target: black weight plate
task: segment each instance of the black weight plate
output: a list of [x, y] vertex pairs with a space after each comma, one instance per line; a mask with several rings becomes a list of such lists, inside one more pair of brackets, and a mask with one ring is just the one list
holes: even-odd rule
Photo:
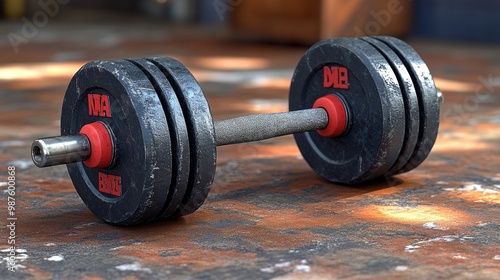
[[403, 98], [406, 117], [405, 134], [403, 145], [399, 156], [395, 164], [388, 172], [392, 174], [395, 174], [405, 166], [410, 159], [415, 149], [418, 140], [420, 123], [418, 98], [415, 87], [413, 83], [412, 78], [404, 64], [396, 53], [384, 43], [371, 37], [360, 38], [373, 46], [384, 56], [391, 66], [398, 79]]
[[[395, 163], [401, 150], [404, 137], [405, 125], [405, 116], [403, 100], [397, 78], [388, 62], [375, 48], [366, 42], [359, 39], [337, 38], [319, 42], [308, 50], [297, 66], [291, 83], [289, 110], [309, 109], [319, 97], [333, 93], [341, 97], [348, 107], [350, 123], [347, 131], [339, 137], [333, 138], [322, 137], [316, 132], [310, 132], [295, 134], [295, 139], [304, 158], [319, 175], [333, 182], [351, 184], [369, 180], [386, 174]], [[325, 70], [332, 67], [347, 68], [349, 89], [324, 87]]]
[[[158, 215], [164, 206], [171, 177], [172, 154], [169, 148], [171, 144], [167, 121], [157, 94], [153, 86], [143, 72], [130, 62], [124, 61], [97, 61], [86, 64], [75, 74], [68, 87], [63, 103], [61, 122], [61, 135], [73, 135], [78, 134], [82, 126], [89, 123], [100, 121], [108, 125], [112, 131], [115, 139], [117, 160], [114, 165], [107, 169], [91, 169], [80, 163], [67, 164], [67, 167], [75, 188], [89, 209], [96, 215], [108, 223], [119, 225], [128, 225], [151, 221]], [[103, 106], [101, 112], [111, 112], [104, 117], [91, 115], [88, 100], [88, 94], [101, 94], [100, 99], [109, 98], [110, 110], [105, 111]], [[99, 191], [99, 186], [112, 186], [116, 193], [110, 194]]]
[[416, 147], [412, 156], [408, 162], [398, 173], [403, 173], [412, 170], [420, 165], [429, 155], [436, 140], [439, 128], [440, 106], [437, 90], [430, 72], [427, 66], [415, 50], [403, 41], [392, 37], [374, 37], [383, 42], [393, 49], [399, 56], [407, 68], [412, 77], [416, 90], [419, 102], [420, 114], [420, 123], [419, 136]]
[[216, 160], [216, 147], [214, 125], [208, 103], [199, 85], [196, 80], [186, 67], [179, 62], [171, 58], [147, 58], [161, 70], [174, 89], [177, 95], [185, 116], [189, 134], [191, 162], [189, 182], [187, 186], [187, 191], [181, 205], [176, 214], [180, 216], [190, 214], [196, 211], [204, 202], [211, 188], [215, 176]]
[[168, 121], [171, 138], [173, 159], [172, 174], [172, 181], [170, 185], [170, 190], [165, 204], [162, 211], [157, 219], [162, 219], [170, 217], [179, 207], [185, 195], [188, 183], [190, 166], [189, 139], [187, 127], [184, 115], [180, 104], [174, 90], [163, 73], [158, 67], [151, 62], [145, 59], [130, 59], [130, 61], [142, 70], [148, 77], [155, 88], [158, 94]]

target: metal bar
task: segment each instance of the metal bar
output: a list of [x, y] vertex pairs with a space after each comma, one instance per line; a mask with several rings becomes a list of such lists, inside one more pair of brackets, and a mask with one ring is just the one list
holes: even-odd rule
[[45, 138], [35, 140], [32, 145], [32, 159], [36, 166], [41, 167], [45, 167], [57, 165], [84, 161], [90, 157], [91, 153], [91, 149], [89, 139], [83, 135], [76, 135], [72, 136], [65, 136]]
[[[263, 140], [284, 135], [322, 129], [328, 125], [328, 116], [326, 111], [321, 108], [288, 112], [268, 114], [259, 114], [219, 121], [215, 122], [216, 141], [218, 146]], [[32, 159], [36, 166], [41, 167], [45, 167], [84, 161], [90, 157], [91, 153], [91, 148], [89, 139], [83, 135], [75, 135], [73, 136], [65, 136], [44, 138], [35, 140], [32, 145]]]
[[280, 113], [266, 114], [258, 114], [218, 121], [214, 122], [215, 128], [216, 142], [218, 146], [256, 141], [262, 140], [285, 135], [321, 129], [325, 128], [328, 124], [328, 114], [322, 107], [315, 109], [310, 109]]

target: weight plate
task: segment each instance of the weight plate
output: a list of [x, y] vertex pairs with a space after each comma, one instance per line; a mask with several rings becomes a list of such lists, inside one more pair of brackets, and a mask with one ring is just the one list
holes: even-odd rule
[[189, 182], [187, 186], [187, 190], [181, 205], [176, 214], [179, 216], [191, 214], [197, 210], [204, 202], [209, 192], [215, 176], [216, 160], [216, 147], [214, 125], [208, 103], [198, 83], [186, 67], [179, 62], [171, 58], [149, 58], [148, 60], [154, 63], [163, 73], [174, 89], [180, 102], [186, 121], [189, 135], [191, 160], [190, 175]]
[[117, 225], [128, 225], [151, 221], [158, 215], [164, 206], [171, 177], [172, 154], [169, 148], [171, 144], [167, 121], [157, 94], [153, 86], [143, 72], [128, 61], [95, 61], [85, 65], [72, 78], [63, 101], [61, 128], [62, 135], [77, 135], [83, 125], [99, 121], [104, 123], [111, 129], [116, 147], [116, 162], [108, 169], [90, 169], [82, 163], [67, 164], [68, 172], [79, 195], [91, 211], [106, 222]]
[[158, 94], [166, 116], [168, 121], [171, 139], [173, 159], [172, 174], [172, 181], [170, 184], [170, 188], [167, 199], [162, 211], [158, 217], [159, 220], [170, 217], [179, 207], [184, 197], [188, 183], [190, 166], [189, 139], [187, 127], [184, 115], [180, 104], [174, 90], [163, 73], [158, 67], [151, 62], [145, 59], [129, 59], [133, 63], [143, 71], [149, 79], [155, 88]]
[[358, 183], [384, 175], [395, 163], [401, 150], [405, 132], [405, 116], [403, 100], [397, 78], [388, 62], [373, 46], [359, 39], [336, 38], [322, 41], [311, 47], [300, 61], [293, 76], [290, 92], [289, 110], [309, 109], [319, 97], [333, 93], [340, 97], [348, 107], [349, 115], [349, 128], [341, 137], [333, 138], [322, 137], [316, 131], [296, 134], [295, 139], [304, 158], [319, 175], [333, 182], [348, 184]]
[[440, 106], [437, 90], [430, 72], [427, 66], [414, 49], [404, 42], [398, 39], [391, 37], [374, 37], [385, 43], [395, 51], [403, 62], [411, 75], [415, 86], [419, 102], [420, 114], [420, 126], [417, 144], [412, 156], [405, 166], [398, 173], [407, 172], [417, 167], [428, 157], [437, 138], [439, 126]]
[[405, 134], [403, 146], [394, 166], [389, 171], [390, 174], [395, 174], [405, 166], [410, 159], [416, 146], [419, 134], [420, 121], [419, 112], [419, 106], [418, 99], [415, 87], [413, 83], [412, 78], [404, 64], [396, 53], [384, 43], [371, 37], [360, 38], [369, 43], [377, 49], [387, 60], [395, 73], [399, 83], [403, 98], [406, 117]]

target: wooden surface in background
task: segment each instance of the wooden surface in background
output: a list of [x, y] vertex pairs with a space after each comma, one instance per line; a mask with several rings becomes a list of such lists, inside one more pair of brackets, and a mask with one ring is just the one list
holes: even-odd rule
[[231, 24], [241, 37], [247, 35], [256, 38], [274, 41], [289, 41], [310, 44], [322, 39], [333, 37], [351, 37], [381, 35], [404, 36], [410, 32], [413, 6], [411, 0], [355, 0], [351, 1], [335, 0], [315, 0], [311, 1], [293, 0], [278, 0], [274, 1], [258, 0], [252, 1], [244, 1], [235, 7], [231, 17]]

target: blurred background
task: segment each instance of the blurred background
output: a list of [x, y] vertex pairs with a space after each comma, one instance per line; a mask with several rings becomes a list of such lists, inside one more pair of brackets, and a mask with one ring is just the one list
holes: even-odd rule
[[168, 23], [191, 25], [230, 27], [238, 33], [232, 35], [252, 37], [256, 39], [284, 42], [312, 44], [322, 38], [341, 36], [377, 35], [381, 34], [399, 36], [413, 35], [426, 38], [436, 38], [450, 40], [489, 42], [500, 42], [500, 32], [494, 32], [500, 28], [500, 2], [493, 0], [357, 0], [350, 1], [332, 0], [315, 0], [311, 1], [291, 0], [120, 0], [100, 1], [96, 0], [0, 0], [0, 16], [7, 22], [18, 21], [24, 17], [43, 26], [45, 21], [54, 19], [64, 22], [79, 22], [96, 23], [113, 21], [117, 22], [140, 18], [164, 22], [166, 27]]

